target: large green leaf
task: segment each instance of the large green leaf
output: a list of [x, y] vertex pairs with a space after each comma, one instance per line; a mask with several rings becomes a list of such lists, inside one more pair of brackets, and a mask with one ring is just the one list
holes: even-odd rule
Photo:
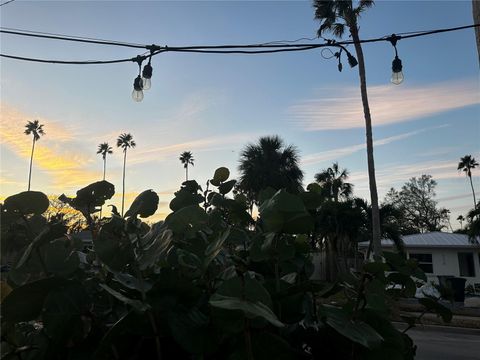
[[134, 260], [134, 253], [132, 244], [128, 236], [124, 231], [125, 221], [118, 217], [114, 216], [110, 220], [102, 226], [97, 237], [94, 237], [93, 242], [95, 251], [100, 260], [113, 270], [119, 272], [123, 271], [126, 266]]
[[284, 190], [279, 190], [268, 200], [264, 201], [260, 207], [260, 217], [266, 231], [277, 232], [283, 232], [293, 234], [303, 234], [308, 233], [313, 230], [313, 219], [306, 209], [303, 202], [297, 195], [290, 194]]
[[164, 222], [161, 222], [153, 225], [148, 233], [141, 238], [141, 248], [137, 252], [137, 260], [140, 270], [144, 270], [155, 265], [165, 264], [168, 253], [172, 246], [173, 234], [171, 230], [167, 228]]
[[226, 181], [229, 177], [230, 173], [227, 167], [221, 167], [216, 169], [212, 180], [210, 180], [210, 183], [215, 186], [219, 186], [220, 184], [221, 183]]
[[80, 260], [78, 253], [70, 245], [66, 238], [60, 238], [51, 242], [42, 248], [42, 251], [44, 255], [44, 261], [48, 271], [56, 275], [67, 277], [74, 273], [79, 268]]
[[181, 189], [175, 193], [175, 197], [170, 202], [169, 206], [172, 211], [177, 211], [185, 207], [198, 205], [200, 203], [204, 200], [203, 196], [197, 193], [192, 193], [185, 189]]
[[63, 236], [66, 233], [67, 229], [62, 223], [56, 223], [54, 224], [45, 226], [42, 230], [33, 240], [28, 246], [25, 250], [22, 256], [15, 266], [17, 269], [21, 267], [28, 261], [31, 256], [33, 250], [37, 249], [51, 241]]
[[258, 317], [265, 319], [273, 325], [277, 327], [284, 327], [284, 324], [280, 322], [274, 313], [267, 306], [260, 302], [252, 302], [247, 300], [215, 294], [211, 298], [209, 302], [210, 305], [216, 307], [229, 310], [241, 310], [245, 315], [247, 317], [252, 319]]
[[440, 303], [436, 300], [428, 297], [424, 297], [426, 298], [421, 298], [418, 300], [420, 304], [426, 307], [427, 309], [436, 313], [440, 316], [444, 322], [450, 322], [452, 318], [452, 311]]
[[362, 321], [350, 319], [349, 315], [343, 309], [330, 306], [324, 306], [321, 308], [321, 312], [325, 317], [325, 322], [339, 333], [352, 341], [357, 343], [369, 349], [374, 348], [380, 345], [383, 339], [381, 335], [376, 332], [370, 325]]
[[11, 196], [6, 198], [3, 205], [2, 209], [10, 213], [22, 215], [39, 214], [43, 214], [47, 210], [49, 206], [49, 202], [48, 198], [44, 193], [36, 191], [26, 191]]
[[389, 283], [397, 284], [402, 286], [402, 295], [405, 297], [414, 297], [416, 292], [416, 287], [415, 283], [411, 277], [407, 275], [397, 272], [391, 272], [387, 277], [387, 281], [391, 282]]
[[228, 194], [233, 188], [235, 186], [236, 182], [236, 180], [230, 180], [219, 185], [218, 189], [221, 194], [224, 195]]
[[88, 322], [84, 323], [82, 316], [89, 312], [90, 304], [87, 292], [79, 282], [71, 281], [55, 288], [46, 296], [42, 313], [42, 319], [46, 334], [51, 338], [54, 343], [65, 344], [67, 343], [72, 344], [78, 343], [86, 337], [91, 329]]
[[150, 189], [151, 190], [146, 190], [139, 194], [135, 199], [125, 214], [125, 217], [134, 217], [138, 215], [143, 218], [149, 217], [155, 213], [158, 207], [159, 199], [158, 195], [154, 191]]
[[18, 322], [36, 320], [40, 314], [44, 305], [44, 301], [49, 292], [59, 287], [68, 283], [70, 281], [59, 278], [48, 278], [28, 283], [14, 289], [6, 296], [1, 305], [1, 311], [2, 323], [6, 323], [8, 327], [13, 325]]
[[208, 245], [205, 251], [205, 257], [203, 263], [203, 269], [207, 269], [209, 265], [221, 251], [226, 240], [229, 236], [230, 232], [230, 228], [227, 228], [227, 230], [217, 235], [217, 236], [214, 241], [208, 244]]
[[257, 280], [249, 275], [251, 274], [245, 274], [242, 281], [242, 278], [238, 276], [235, 276], [224, 281], [218, 289], [217, 293], [223, 296], [241, 298], [255, 303], [260, 302], [267, 306], [271, 308], [272, 306], [272, 301], [269, 293], [265, 287]]
[[209, 318], [198, 309], [194, 308], [187, 311], [180, 311], [180, 309], [169, 313], [167, 318], [169, 326], [175, 341], [191, 354], [201, 354], [205, 353], [208, 347], [212, 347], [214, 341], [213, 334], [208, 332]]
[[208, 217], [204, 210], [197, 205], [193, 205], [182, 208], [175, 212], [168, 215], [165, 221], [170, 229], [175, 233], [184, 233], [190, 229], [195, 229], [203, 227], [208, 221]]
[[147, 303], [145, 303], [139, 300], [129, 298], [121, 293], [115, 290], [104, 284], [100, 284], [100, 288], [101, 287], [118, 300], [124, 304], [127, 305], [131, 306], [136, 310], [140, 312], [144, 312], [151, 308], [150, 307]]
[[63, 202], [67, 203], [72, 207], [81, 212], [86, 216], [91, 213], [99, 211], [101, 206], [105, 205], [105, 201], [112, 198], [115, 192], [114, 185], [104, 180], [102, 180], [91, 184], [77, 191], [75, 198], [69, 198], [63, 194], [58, 198]]

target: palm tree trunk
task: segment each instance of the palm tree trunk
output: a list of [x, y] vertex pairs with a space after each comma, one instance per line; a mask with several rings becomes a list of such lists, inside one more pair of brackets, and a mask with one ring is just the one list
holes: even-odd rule
[[126, 160], [126, 156], [127, 152], [125, 148], [124, 152], [124, 156], [123, 173], [123, 183], [122, 200], [122, 205], [121, 214], [123, 218], [124, 212], [124, 205], [125, 187], [125, 174]]
[[106, 174], [106, 156], [104, 159], [103, 174], [103, 179], [105, 182]]
[[[104, 160], [103, 173], [103, 181], [105, 181], [106, 173], [106, 155], [103, 160]], [[99, 217], [100, 221], [102, 218], [102, 213], [103, 205], [102, 205], [100, 210]]]
[[350, 31], [354, 42], [358, 61], [361, 93], [366, 129], [366, 137], [367, 153], [368, 167], [369, 183], [372, 207], [372, 240], [374, 256], [377, 257], [381, 256], [380, 225], [379, 210], [377, 189], [375, 175], [373, 148], [373, 140], [371, 119], [366, 83], [366, 75], [364, 59], [362, 48], [359, 42], [358, 30], [355, 23], [355, 25], [350, 27]]
[[476, 197], [475, 198], [475, 193], [474, 189], [471, 174], [469, 177], [472, 190], [473, 197], [474, 203], [474, 208], [476, 211], [477, 206]]
[[186, 181], [188, 181], [188, 163], [185, 168], [186, 170]]
[[33, 141], [32, 146], [31, 156], [29, 170], [28, 188], [28, 191], [30, 191], [31, 181], [32, 165], [33, 161], [33, 157], [35, 145], [35, 137], [33, 137]]

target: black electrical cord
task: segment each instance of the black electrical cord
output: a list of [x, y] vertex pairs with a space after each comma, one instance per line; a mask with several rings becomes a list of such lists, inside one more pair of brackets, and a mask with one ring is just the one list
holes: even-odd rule
[[[324, 44], [277, 44], [273, 43], [238, 45], [218, 45], [196, 46], [173, 47], [152, 45], [145, 45], [76, 37], [75, 38], [63, 36], [52, 35], [5, 30], [0, 30], [0, 33], [51, 39], [108, 45], [123, 46], [133, 48], [143, 48], [150, 51], [150, 55], [141, 55], [142, 58], [148, 59], [162, 52], [179, 52], [202, 53], [225, 54], [258, 54], [301, 51], [310, 50], [318, 48], [333, 47], [339, 47], [345, 50], [344, 46], [354, 44], [353, 40], [341, 41], [328, 40]], [[0, 54], [1, 57], [9, 58], [19, 60], [46, 63], [83, 65], [94, 64], [107, 64], [133, 61], [137, 61], [137, 57], [124, 59], [110, 60], [67, 61], [61, 60], [54, 60], [23, 57], [12, 55]], [[469, 28], [480, 27], [480, 23], [457, 27], [412, 33], [400, 36], [396, 35], [386, 36], [379, 38], [360, 40], [359, 43], [370, 43], [384, 41], [391, 41], [393, 36], [398, 40], [412, 38], [465, 29]]]
[[8, 4], [16, 0], [9, 0], [5, 2], [0, 4], [0, 7]]

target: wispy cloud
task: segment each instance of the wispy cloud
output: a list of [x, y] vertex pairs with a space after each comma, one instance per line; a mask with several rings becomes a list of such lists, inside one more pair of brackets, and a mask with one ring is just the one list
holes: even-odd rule
[[[81, 153], [73, 140], [72, 134], [68, 129], [62, 126], [57, 122], [42, 118], [35, 118], [45, 125], [45, 129], [47, 141], [42, 138], [36, 145], [34, 157], [34, 165], [46, 172], [51, 176], [54, 186], [59, 187], [60, 191], [67, 187], [90, 182], [98, 179], [99, 173], [90, 171], [86, 168], [91, 159]], [[31, 139], [24, 135], [24, 126], [27, 120], [32, 118], [26, 114], [24, 114], [8, 105], [2, 104], [0, 111], [0, 144], [6, 147], [12, 151], [18, 156], [26, 160], [30, 159], [31, 149]]]
[[[383, 167], [377, 165], [376, 172], [376, 177], [377, 185], [380, 195], [384, 194], [390, 188], [400, 186], [411, 178], [420, 176], [423, 174], [431, 174], [434, 180], [453, 179], [457, 179], [464, 178], [463, 174], [459, 173], [456, 169], [457, 159], [449, 159], [447, 160], [419, 162], [421, 163], [406, 164]], [[368, 190], [368, 173], [359, 171], [350, 173], [349, 181], [355, 184], [355, 190], [362, 191]]]
[[[378, 126], [410, 121], [451, 110], [471, 105], [480, 104], [479, 89], [478, 81], [465, 80], [454, 82], [446, 82], [429, 85], [417, 86], [411, 86], [404, 84], [400, 87], [389, 85], [370, 86], [368, 90], [373, 126]], [[330, 88], [320, 89], [316, 98], [301, 101], [291, 106], [287, 111], [293, 117], [292, 121], [306, 131], [358, 128], [364, 127], [364, 118], [359, 89], [355, 87], [344, 87], [335, 89]]]
[[[355, 153], [363, 150], [366, 148], [366, 144], [364, 143], [325, 151], [323, 152], [311, 154], [307, 155], [302, 158], [301, 163], [304, 165], [314, 164], [326, 161], [335, 160]], [[440, 126], [421, 129], [385, 138], [374, 141], [374, 146], [376, 147], [389, 144], [398, 141], [417, 135], [424, 132], [440, 128], [449, 127], [445, 124]]]
[[159, 147], [151, 147], [145, 150], [132, 152], [129, 163], [136, 164], [154, 161], [158, 161], [177, 156], [183, 151], [193, 151], [198, 152], [219, 150], [226, 149], [230, 149], [237, 144], [241, 144], [254, 138], [256, 135], [245, 133], [239, 133], [241, 134], [236, 134], [203, 138], [185, 142]]

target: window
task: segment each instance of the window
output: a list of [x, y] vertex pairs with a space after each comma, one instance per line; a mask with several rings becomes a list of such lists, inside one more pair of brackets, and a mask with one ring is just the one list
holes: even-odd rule
[[458, 253], [458, 257], [459, 267], [460, 276], [470, 277], [474, 277], [475, 276], [475, 272], [474, 261], [473, 253]]
[[418, 265], [420, 269], [421, 269], [426, 273], [433, 273], [433, 271], [432, 254], [420, 253], [410, 253], [409, 257], [417, 260]]

